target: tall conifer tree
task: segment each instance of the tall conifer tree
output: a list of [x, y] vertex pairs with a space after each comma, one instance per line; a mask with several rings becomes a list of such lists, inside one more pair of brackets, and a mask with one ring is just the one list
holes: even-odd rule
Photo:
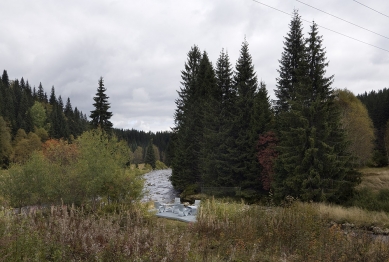
[[295, 99], [295, 90], [301, 74], [304, 74], [304, 69], [300, 68], [303, 64], [305, 52], [304, 39], [302, 31], [302, 23], [301, 18], [295, 9], [293, 18], [290, 24], [290, 31], [285, 38], [284, 44], [285, 44], [280, 63], [280, 68], [277, 70], [280, 76], [277, 79], [277, 88], [275, 92], [277, 99], [274, 104], [275, 112], [277, 113], [289, 110], [289, 101]]
[[196, 96], [198, 84], [198, 76], [201, 57], [201, 52], [197, 46], [193, 46], [188, 53], [187, 61], [185, 64], [185, 69], [181, 73], [181, 78], [182, 78], [180, 90], [178, 93], [179, 97], [175, 102], [177, 106], [174, 116], [175, 127], [173, 129], [172, 142], [172, 158], [171, 162], [173, 171], [172, 174], [171, 179], [173, 186], [179, 190], [184, 190], [188, 185], [192, 185], [198, 182], [199, 171], [197, 150], [194, 148], [196, 135], [193, 128], [198, 120], [193, 117], [197, 106], [196, 101]]
[[145, 164], [149, 164], [153, 169], [156, 167], [156, 158], [155, 153], [153, 147], [153, 139], [151, 139], [148, 144], [145, 159]]
[[210, 94], [207, 100], [207, 104], [204, 113], [204, 134], [203, 147], [204, 153], [202, 154], [203, 158], [203, 183], [207, 186], [234, 186], [232, 167], [232, 159], [230, 159], [229, 148], [233, 147], [234, 142], [231, 136], [231, 131], [232, 113], [234, 109], [234, 100], [235, 92], [233, 86], [233, 74], [231, 65], [229, 59], [228, 54], [222, 50], [216, 64], [215, 73], [216, 83], [211, 86]]
[[108, 111], [110, 107], [110, 103], [108, 103], [108, 98], [109, 98], [106, 94], [106, 89], [104, 86], [103, 78], [101, 76], [98, 82], [99, 87], [98, 85], [96, 96], [93, 98], [95, 102], [93, 105], [95, 108], [95, 110], [91, 111], [90, 118], [92, 119], [91, 121], [91, 125], [95, 128], [100, 128], [106, 131], [107, 132], [111, 130], [112, 128], [112, 122], [111, 124], [110, 119], [112, 116], [112, 112]]
[[[331, 87], [333, 77], [325, 77], [326, 68], [328, 64], [322, 44], [322, 39], [317, 33], [317, 25], [314, 23], [304, 46], [304, 52], [299, 61], [297, 77], [292, 89], [285, 89], [280, 85], [276, 94], [279, 100], [275, 103], [282, 106], [277, 115], [280, 143], [278, 148], [279, 154], [275, 167], [275, 177], [274, 182], [275, 196], [280, 199], [289, 195], [305, 200], [339, 202], [343, 201], [352, 195], [354, 187], [359, 179], [359, 174], [352, 169], [350, 160], [346, 150], [347, 145], [343, 131], [340, 127], [340, 121], [338, 109], [334, 103], [335, 96]], [[280, 81], [285, 75], [280, 72]], [[294, 20], [299, 16], [295, 15]]]
[[257, 161], [256, 153], [256, 144], [258, 137], [253, 138], [253, 133], [255, 128], [252, 121], [256, 94], [258, 87], [258, 83], [257, 78], [249, 51], [246, 39], [242, 44], [240, 55], [236, 65], [234, 80], [234, 84], [237, 94], [235, 98], [232, 133], [235, 143], [234, 147], [230, 149], [233, 156], [233, 167], [235, 184], [243, 186], [243, 189], [251, 189], [256, 190], [253, 187], [252, 180], [256, 175], [257, 170], [253, 169], [253, 167]]

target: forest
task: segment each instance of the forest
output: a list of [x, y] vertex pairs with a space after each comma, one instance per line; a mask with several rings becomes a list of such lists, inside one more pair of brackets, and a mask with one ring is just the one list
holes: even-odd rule
[[328, 64], [322, 38], [319, 33], [317, 24], [313, 23], [306, 38], [302, 33], [302, 22], [296, 10], [290, 25], [290, 30], [285, 39], [278, 71], [279, 75], [275, 92], [276, 99], [271, 101], [264, 81], [259, 81], [250, 55], [248, 42], [244, 40], [235, 67], [232, 67], [228, 53], [222, 50], [216, 64], [212, 64], [206, 51], [201, 52], [198, 46], [194, 45], [187, 54], [187, 60], [181, 74], [182, 81], [176, 102], [175, 121], [170, 148], [173, 185], [179, 190], [186, 193], [200, 193], [203, 187], [241, 187], [241, 197], [254, 202], [267, 197], [270, 193], [278, 202], [288, 196], [305, 201], [348, 203], [356, 194], [355, 187], [361, 183], [361, 175], [358, 169], [367, 166], [387, 166], [386, 140], [389, 102], [387, 89], [355, 96], [352, 92], [346, 89], [334, 89], [332, 85], [334, 80], [332, 76], [325, 75]]

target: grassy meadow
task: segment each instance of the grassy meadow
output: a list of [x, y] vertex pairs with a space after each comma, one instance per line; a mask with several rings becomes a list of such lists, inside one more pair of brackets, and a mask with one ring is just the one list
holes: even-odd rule
[[[158, 218], [150, 210], [152, 203], [133, 202], [124, 204], [101, 205], [96, 209], [61, 205], [33, 211], [26, 215], [15, 215], [10, 208], [5, 208], [0, 211], [0, 261], [389, 261], [389, 240], [387, 236], [374, 235], [369, 229], [373, 227], [389, 228], [389, 213], [381, 211], [370, 211], [354, 206], [344, 207], [320, 203], [303, 203], [291, 200], [282, 206], [274, 206], [248, 205], [243, 202], [211, 198], [202, 200], [196, 223], [187, 223]], [[363, 180], [362, 185], [366, 177], [373, 178], [373, 169]], [[380, 171], [374, 176], [381, 176]]]

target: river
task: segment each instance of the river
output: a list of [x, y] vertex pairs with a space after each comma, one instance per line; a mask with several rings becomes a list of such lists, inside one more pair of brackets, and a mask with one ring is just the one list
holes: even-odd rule
[[178, 193], [173, 187], [169, 179], [172, 173], [172, 169], [165, 169], [163, 170], [155, 170], [144, 175], [145, 180], [145, 184], [144, 191], [145, 194], [142, 201], [158, 201], [162, 203], [167, 203], [174, 202], [174, 197], [178, 197]]

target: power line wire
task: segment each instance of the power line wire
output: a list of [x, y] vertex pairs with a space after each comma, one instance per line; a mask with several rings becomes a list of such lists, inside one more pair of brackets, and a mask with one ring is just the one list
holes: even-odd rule
[[361, 3], [357, 1], [353, 0], [355, 2], [361, 5], [374, 11], [380, 14], [389, 18], [389, 16], [374, 9]]
[[295, 0], [298, 2], [310, 7], [326, 14], [331, 16], [348, 23], [353, 25], [357, 27], [365, 30], [380, 36], [385, 38], [388, 39], [389, 39], [389, 37], [387, 37], [385, 36], [368, 29], [351, 22], [348, 21], [337, 16], [331, 14], [322, 10], [305, 3], [299, 0]]
[[[330, 31], [338, 34], [351, 39], [359, 42], [373, 47], [384, 51], [389, 53], [389, 50], [373, 45], [363, 41], [349, 36], [331, 29], [325, 27], [320, 25], [316, 24], [317, 26]], [[281, 10], [278, 9], [265, 4], [260, 2], [256, 0], [251, 0], [259, 4], [261, 4], [278, 11], [288, 15], [291, 16], [293, 15]], [[306, 22], [310, 23], [312, 22], [305, 19], [301, 19], [301, 20]]]

